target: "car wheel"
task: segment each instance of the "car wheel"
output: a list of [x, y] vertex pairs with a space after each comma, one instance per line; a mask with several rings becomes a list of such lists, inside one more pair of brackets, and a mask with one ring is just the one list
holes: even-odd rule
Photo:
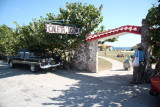
[[37, 70], [37, 69], [36, 65], [32, 65], [34, 64], [30, 65], [30, 68], [31, 72], [36, 72]]
[[158, 96], [159, 94], [158, 93], [151, 89], [150, 92], [149, 90], [150, 95], [154, 96]]
[[14, 67], [14, 65], [12, 61], [9, 61], [9, 67], [12, 68]]

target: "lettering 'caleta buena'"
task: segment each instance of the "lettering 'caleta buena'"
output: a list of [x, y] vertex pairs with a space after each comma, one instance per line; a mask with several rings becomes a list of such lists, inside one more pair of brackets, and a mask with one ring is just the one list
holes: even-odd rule
[[65, 26], [50, 24], [46, 24], [46, 30], [48, 33], [52, 33], [63, 34], [79, 34], [79, 32], [80, 28], [73, 27], [69, 26]]

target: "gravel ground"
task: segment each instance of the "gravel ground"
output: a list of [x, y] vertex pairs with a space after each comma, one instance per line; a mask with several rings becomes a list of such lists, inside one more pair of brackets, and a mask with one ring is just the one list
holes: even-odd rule
[[27, 67], [12, 68], [8, 68], [7, 64], [0, 62], [0, 107], [45, 107], [43, 106], [50, 107], [107, 107], [122, 107], [120, 106], [127, 107], [160, 107], [160, 97], [150, 96], [148, 92], [150, 88], [150, 84], [136, 85], [131, 85], [128, 83], [130, 80], [132, 75], [131, 71], [124, 71], [113, 69], [115, 70], [106, 71], [98, 73], [91, 73], [71, 71], [64, 71], [58, 70], [52, 71], [42, 70], [37, 73], [31, 73]]

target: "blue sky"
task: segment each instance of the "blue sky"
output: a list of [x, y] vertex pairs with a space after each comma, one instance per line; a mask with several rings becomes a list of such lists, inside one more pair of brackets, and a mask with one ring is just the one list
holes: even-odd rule
[[[33, 18], [37, 18], [38, 20], [40, 16], [46, 17], [46, 13], [54, 13], [55, 15], [59, 14], [59, 8], [65, 8], [66, 1], [67, 2], [80, 2], [89, 4], [93, 4], [94, 6], [98, 8], [101, 4], [103, 4], [103, 8], [102, 12], [103, 18], [103, 22], [99, 25], [105, 25], [106, 29], [113, 29], [121, 26], [128, 25], [134, 25], [141, 26], [141, 20], [147, 16], [148, 10], [152, 7], [152, 3], [154, 3], [158, 4], [157, 0], [0, 0], [0, 25], [6, 24], [8, 26], [12, 28], [16, 28], [16, 27], [13, 23], [15, 20], [18, 24], [22, 25], [26, 25], [30, 22], [31, 22]], [[141, 40], [139, 35], [132, 34], [129, 34], [119, 37], [118, 42], [111, 43], [107, 43], [107, 44], [112, 45], [116, 47], [128, 47], [133, 46], [140, 42]]]

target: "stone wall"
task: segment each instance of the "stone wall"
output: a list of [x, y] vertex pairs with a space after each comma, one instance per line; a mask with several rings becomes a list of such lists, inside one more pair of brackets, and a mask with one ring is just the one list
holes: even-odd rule
[[[75, 55], [72, 63], [73, 67], [77, 70], [93, 72], [97, 72], [98, 70], [98, 47], [97, 43], [98, 45], [98, 40], [94, 40], [96, 41], [92, 41], [79, 44], [79, 45], [75, 53]], [[86, 37], [90, 35], [90, 32], [87, 36], [86, 34]]]

